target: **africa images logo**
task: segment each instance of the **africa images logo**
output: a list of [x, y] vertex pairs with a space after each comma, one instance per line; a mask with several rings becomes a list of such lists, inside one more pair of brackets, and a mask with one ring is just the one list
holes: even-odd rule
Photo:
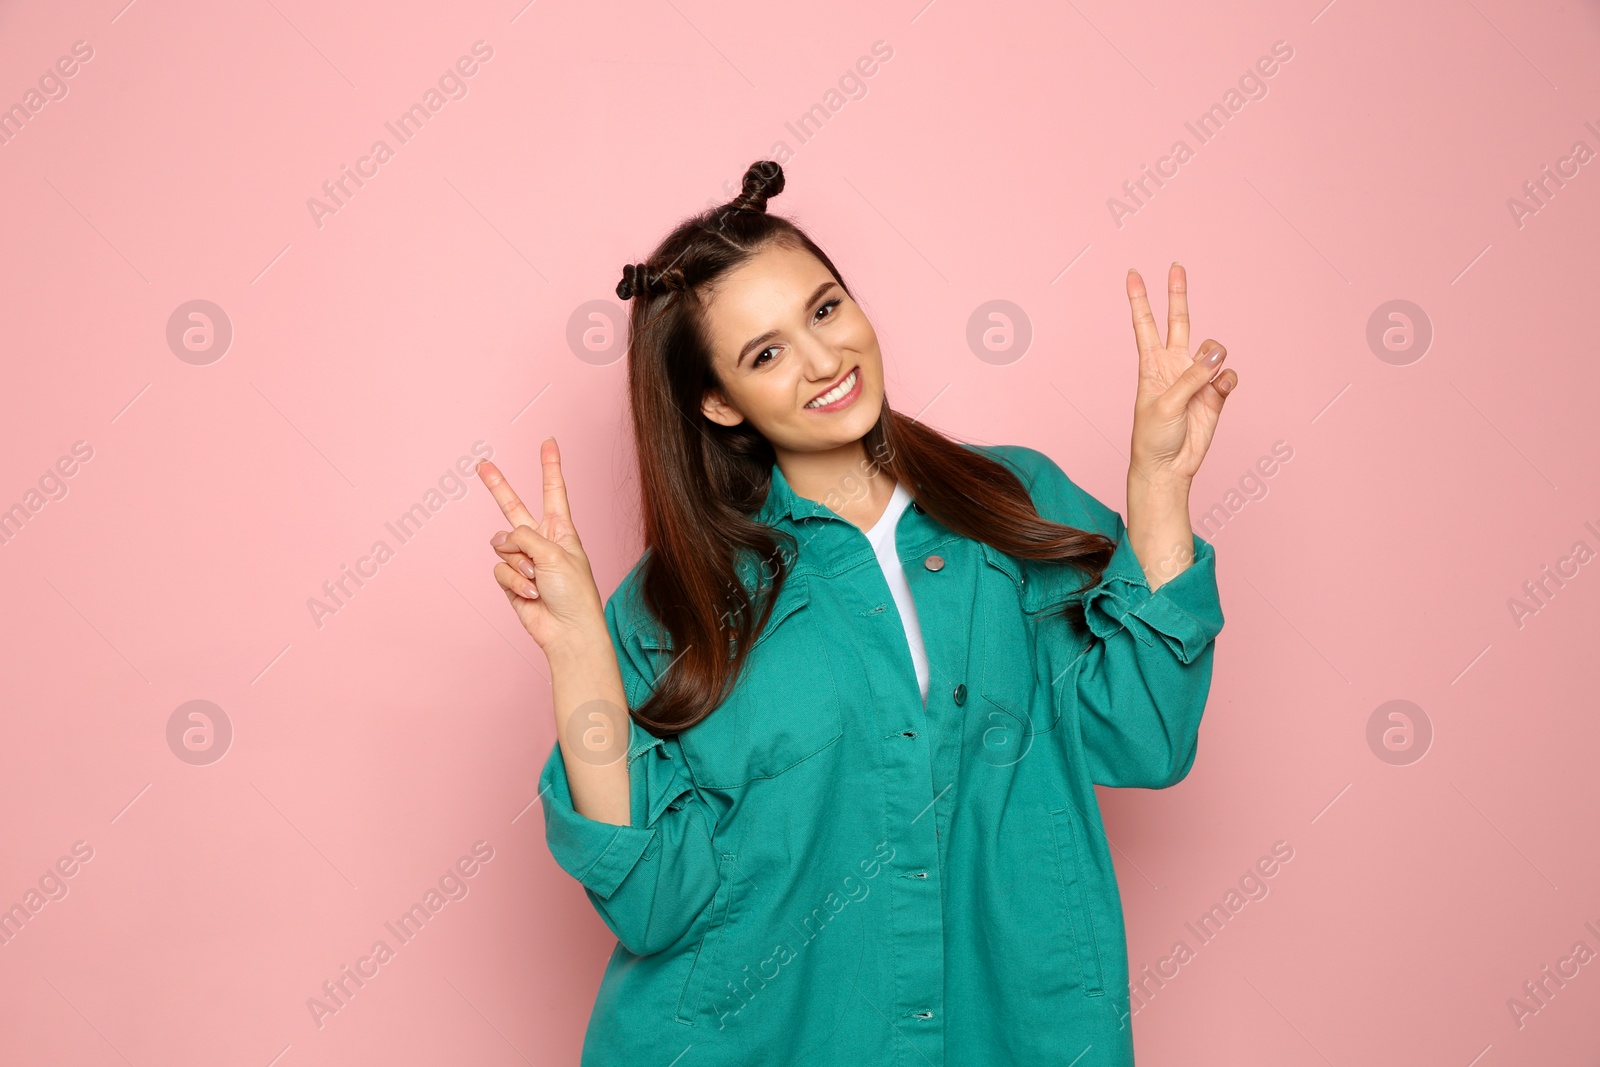
[[447, 903], [464, 900], [470, 892], [470, 881], [495, 857], [495, 850], [485, 839], [474, 843], [470, 855], [463, 855], [438, 878], [436, 886], [429, 886], [420, 899], [393, 921], [386, 921], [383, 926], [395, 942], [392, 946], [385, 937], [375, 940], [369, 953], [356, 959], [354, 965], [342, 965], [336, 977], [323, 981], [321, 995], [308, 997], [306, 1005], [317, 1028], [321, 1030], [329, 1017], [337, 1014], [349, 1005], [357, 993], [380, 974], [383, 968], [395, 959], [399, 948], [413, 941], [445, 907]]
[[318, 230], [323, 229], [325, 216], [338, 214], [364, 185], [380, 173], [380, 167], [394, 159], [398, 147], [409, 143], [449, 101], [465, 99], [469, 91], [469, 82], [494, 55], [494, 48], [481, 39], [471, 45], [471, 56], [462, 55], [440, 75], [435, 86], [427, 87], [419, 102], [415, 102], [392, 122], [385, 122], [384, 127], [395, 140], [395, 147], [382, 138], [373, 141], [368, 153], [357, 159], [353, 168], [341, 163], [340, 175], [322, 184], [323, 198], [311, 197], [307, 199], [307, 207]]

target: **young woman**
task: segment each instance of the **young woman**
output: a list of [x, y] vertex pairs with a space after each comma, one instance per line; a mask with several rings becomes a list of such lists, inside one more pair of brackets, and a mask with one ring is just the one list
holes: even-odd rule
[[1189, 528], [1188, 491], [1236, 378], [1211, 339], [1190, 355], [1185, 272], [1172, 264], [1167, 342], [1161, 343], [1140, 276], [1127, 275], [1139, 358], [1126, 525], [1034, 448], [962, 445], [888, 407], [878, 338], [832, 261], [790, 221], [765, 211], [785, 180], [775, 162], [752, 165], [739, 198], [680, 224], [643, 264], [628, 265], [617, 294], [630, 300], [629, 391], [643, 503], [645, 554], [603, 603], [569, 511], [554, 439], [542, 444], [543, 520], [535, 520], [490, 462], [479, 471], [514, 529], [494, 535], [495, 577], [550, 664], [558, 740], [540, 776], [548, 846], [618, 938], [587, 1029], [585, 1065], [1132, 1064], [1124, 919], [1094, 785], [1163, 788], [1182, 780], [1193, 763], [1221, 617], [1211, 547]]

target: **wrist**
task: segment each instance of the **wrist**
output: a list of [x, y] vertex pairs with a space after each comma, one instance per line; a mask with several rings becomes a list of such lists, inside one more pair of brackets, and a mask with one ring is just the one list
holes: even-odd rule
[[542, 646], [542, 650], [554, 670], [569, 664], [580, 666], [589, 663], [597, 657], [615, 656], [615, 652], [604, 616], [600, 614], [588, 620], [575, 623], [563, 628], [551, 641]]
[[1152, 592], [1192, 565], [1194, 558], [1193, 535], [1189, 517], [1190, 477], [1168, 473], [1152, 475], [1130, 466], [1128, 481], [1128, 499], [1127, 536]]
[[1188, 525], [1190, 490], [1188, 481], [1152, 483], [1137, 481], [1130, 477], [1127, 489], [1127, 520], [1129, 526], [1152, 526], [1161, 527], [1181, 522], [1184, 526]]
[[1176, 496], [1187, 499], [1193, 480], [1191, 476], [1171, 471], [1145, 471], [1134, 465], [1130, 465], [1127, 478], [1127, 486], [1130, 499], [1135, 495], [1152, 496]]

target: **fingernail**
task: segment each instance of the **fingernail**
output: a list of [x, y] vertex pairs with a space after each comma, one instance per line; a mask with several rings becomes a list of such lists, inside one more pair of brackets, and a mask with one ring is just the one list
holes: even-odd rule
[[507, 540], [507, 534], [504, 532], [498, 532], [492, 539], [492, 545], [497, 548], [502, 546]]
[[1130, 274], [1135, 273], [1136, 268], [1132, 267], [1131, 266], [1128, 270], [1129, 275]]
[[536, 577], [536, 571], [533, 565], [528, 560], [519, 560], [518, 564], [519, 569], [527, 578], [532, 579]]
[[524, 594], [525, 597], [529, 599], [537, 599], [539, 595], [537, 589], [530, 584]]
[[1224, 355], [1224, 350], [1220, 348], [1213, 350], [1202, 359], [1205, 364], [1214, 366], [1220, 362]]
[[1171, 263], [1173, 267], [1180, 267], [1182, 264], [1175, 260]]

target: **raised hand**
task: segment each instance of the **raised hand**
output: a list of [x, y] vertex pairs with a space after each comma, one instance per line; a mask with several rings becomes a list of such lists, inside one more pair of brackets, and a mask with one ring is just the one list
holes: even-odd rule
[[495, 465], [484, 459], [476, 470], [513, 528], [495, 534], [490, 543], [500, 558], [493, 573], [525, 629], [546, 652], [570, 636], [593, 633], [597, 623], [604, 633], [603, 604], [570, 514], [557, 445], [553, 436], [541, 443], [540, 456], [543, 475], [543, 518], [536, 521]]
[[1220, 342], [1207, 338], [1192, 356], [1189, 350], [1189, 317], [1185, 269], [1175, 261], [1169, 271], [1167, 340], [1161, 341], [1142, 278], [1135, 269], [1128, 272], [1127, 285], [1139, 355], [1139, 365], [1129, 475], [1155, 485], [1169, 480], [1186, 483], [1192, 480], [1210, 444], [1225, 399], [1237, 385], [1238, 375], [1230, 369], [1218, 372], [1227, 352]]

